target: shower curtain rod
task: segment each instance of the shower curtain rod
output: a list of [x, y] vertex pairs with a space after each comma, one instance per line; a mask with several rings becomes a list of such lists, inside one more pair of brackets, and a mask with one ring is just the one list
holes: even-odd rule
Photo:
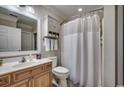
[[65, 21], [64, 21], [59, 25], [63, 25], [62, 24], [74, 19], [81, 17], [81, 13], [82, 14], [86, 13], [84, 14], [88, 13], [95, 12], [95, 11], [104, 10], [104, 7], [100, 8], [99, 8], [86, 12], [82, 12], [77, 15], [73, 16], [69, 19]]
[[98, 8], [87, 12], [81, 12], [84, 13], [89, 13], [101, 10], [104, 10], [103, 6], [102, 8]]

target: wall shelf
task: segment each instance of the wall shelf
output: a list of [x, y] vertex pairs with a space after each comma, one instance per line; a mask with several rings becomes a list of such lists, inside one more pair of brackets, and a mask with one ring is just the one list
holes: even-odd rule
[[49, 34], [58, 35], [59, 37], [59, 33], [51, 31], [49, 31]]
[[59, 39], [57, 37], [49, 36], [44, 36], [43, 40], [44, 38], [53, 39]]
[[[57, 39], [58, 41], [59, 37], [59, 33], [53, 32], [54, 31], [49, 31], [49, 35], [48, 36], [44, 36], [43, 40], [44, 38], [53, 39]], [[53, 37], [53, 35], [54, 35], [54, 36]]]

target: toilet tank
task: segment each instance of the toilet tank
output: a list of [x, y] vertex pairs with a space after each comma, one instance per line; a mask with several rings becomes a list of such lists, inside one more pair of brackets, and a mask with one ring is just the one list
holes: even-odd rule
[[52, 68], [55, 68], [57, 65], [57, 56], [53, 56], [55, 57], [48, 57], [48, 59], [52, 60]]

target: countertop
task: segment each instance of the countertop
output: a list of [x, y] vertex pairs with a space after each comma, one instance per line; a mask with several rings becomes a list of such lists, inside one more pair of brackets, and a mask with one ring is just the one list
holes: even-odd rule
[[43, 58], [45, 59], [36, 60], [36, 59], [29, 62], [22, 63], [16, 62], [12, 62], [11, 64], [11, 62], [7, 64], [0, 67], [0, 75], [6, 74], [9, 73], [20, 70], [32, 67], [36, 66], [47, 63], [52, 62], [52, 60], [47, 59], [49, 58]]

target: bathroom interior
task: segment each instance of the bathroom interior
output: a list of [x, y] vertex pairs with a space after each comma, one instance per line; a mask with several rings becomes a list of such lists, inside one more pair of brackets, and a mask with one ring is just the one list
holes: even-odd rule
[[0, 87], [110, 87], [123, 86], [123, 32], [123, 6], [105, 5], [1, 5], [0, 8]]

